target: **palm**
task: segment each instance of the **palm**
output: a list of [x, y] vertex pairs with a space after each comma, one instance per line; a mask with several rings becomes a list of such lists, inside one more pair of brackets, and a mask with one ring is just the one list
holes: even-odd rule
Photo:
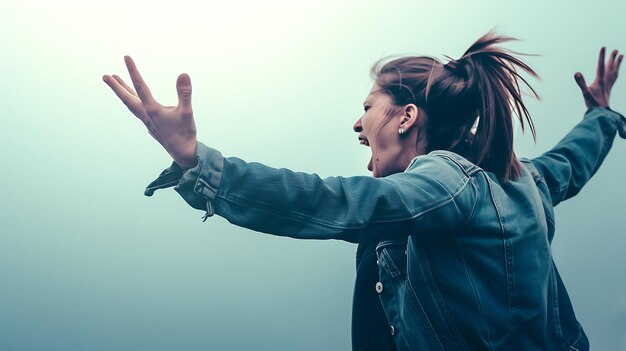
[[187, 115], [183, 113], [181, 108], [173, 106], [163, 106], [159, 105], [157, 109], [146, 114], [148, 117], [144, 122], [149, 130], [160, 137], [163, 141], [162, 145], [168, 150], [175, 149], [180, 146], [184, 145], [188, 142], [190, 137], [195, 138], [197, 132], [194, 119], [191, 112]]

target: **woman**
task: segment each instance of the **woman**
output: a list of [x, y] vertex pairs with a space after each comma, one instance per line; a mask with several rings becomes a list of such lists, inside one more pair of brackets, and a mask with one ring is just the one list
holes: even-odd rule
[[353, 348], [361, 350], [407, 349], [416, 350], [527, 350], [588, 349], [588, 340], [575, 317], [567, 294], [552, 260], [550, 245], [554, 231], [553, 206], [575, 195], [598, 168], [610, 148], [617, 129], [626, 138], [625, 118], [609, 109], [609, 96], [623, 57], [614, 51], [605, 67], [604, 48], [600, 52], [597, 79], [588, 87], [580, 74], [575, 75], [589, 109], [582, 122], [551, 151], [534, 160], [518, 160], [513, 151], [513, 112], [534, 131], [533, 123], [520, 97], [518, 67], [535, 77], [535, 72], [513, 55], [496, 44], [512, 39], [488, 33], [473, 44], [460, 59], [444, 64], [430, 57], [405, 57], [373, 66], [375, 82], [365, 102], [365, 114], [353, 125], [361, 143], [372, 148], [372, 157], [367, 166], [375, 177], [320, 177], [225, 157], [197, 140], [191, 105], [191, 81], [185, 73], [177, 79], [179, 106], [166, 108], [155, 101], [130, 57], [124, 57], [136, 92], [115, 75], [102, 77], [131, 111], [146, 124], [151, 135], [168, 151], [175, 161], [145, 190], [148, 197], [157, 189], [172, 187], [194, 208], [206, 211], [204, 220], [215, 213], [240, 226], [267, 233], [305, 239], [339, 239], [358, 243], [356, 284], [353, 311]]

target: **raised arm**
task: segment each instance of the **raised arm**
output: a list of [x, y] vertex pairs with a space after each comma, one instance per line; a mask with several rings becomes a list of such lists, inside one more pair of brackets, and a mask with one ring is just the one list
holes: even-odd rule
[[611, 147], [617, 131], [622, 138], [626, 138], [626, 120], [622, 115], [607, 108], [591, 107], [585, 114], [584, 119], [580, 122], [552, 149], [537, 158], [531, 160], [545, 180], [549, 189], [553, 206], [576, 195], [595, 173], [603, 162]]
[[553, 206], [576, 195], [599, 168], [609, 151], [617, 131], [622, 138], [626, 138], [626, 119], [620, 114], [610, 109], [609, 104], [610, 91], [616, 80], [623, 55], [617, 56], [617, 50], [613, 51], [605, 68], [605, 47], [600, 52], [596, 80], [588, 87], [581, 73], [576, 73], [575, 78], [581, 90], [588, 108], [583, 120], [552, 149], [531, 161], [543, 176], [550, 191]]

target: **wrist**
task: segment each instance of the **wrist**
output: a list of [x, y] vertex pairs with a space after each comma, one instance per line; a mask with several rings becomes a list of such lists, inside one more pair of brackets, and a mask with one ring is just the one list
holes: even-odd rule
[[196, 155], [197, 141], [194, 137], [194, 139], [190, 141], [184, 145], [171, 150], [170, 154], [174, 160], [179, 166], [185, 170], [195, 167], [198, 163]]
[[195, 156], [193, 160], [179, 160], [175, 159], [174, 161], [185, 171], [189, 169], [194, 168], [198, 163], [196, 157], [195, 159]]

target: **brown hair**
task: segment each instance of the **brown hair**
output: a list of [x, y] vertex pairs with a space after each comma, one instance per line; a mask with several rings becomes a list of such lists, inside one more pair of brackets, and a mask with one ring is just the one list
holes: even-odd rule
[[[415, 56], [401, 57], [383, 64], [384, 58], [375, 63], [371, 70], [372, 76], [384, 92], [390, 95], [396, 109], [412, 103], [424, 109], [426, 113], [424, 124], [426, 143], [426, 152], [439, 149], [448, 150], [458, 153], [485, 170], [492, 172], [503, 182], [520, 177], [521, 167], [513, 150], [513, 127], [512, 112], [516, 114], [524, 131], [524, 120], [528, 121], [534, 140], [536, 136], [534, 126], [528, 111], [523, 103], [519, 84], [520, 80], [527, 86], [535, 97], [539, 98], [535, 91], [517, 71], [516, 66], [538, 79], [538, 74], [514, 55], [518, 53], [499, 47], [495, 44], [518, 39], [498, 35], [491, 31], [473, 43], [460, 59], [451, 61], [444, 65], [436, 58], [425, 56]], [[478, 117], [478, 123], [475, 133], [471, 131]]]

